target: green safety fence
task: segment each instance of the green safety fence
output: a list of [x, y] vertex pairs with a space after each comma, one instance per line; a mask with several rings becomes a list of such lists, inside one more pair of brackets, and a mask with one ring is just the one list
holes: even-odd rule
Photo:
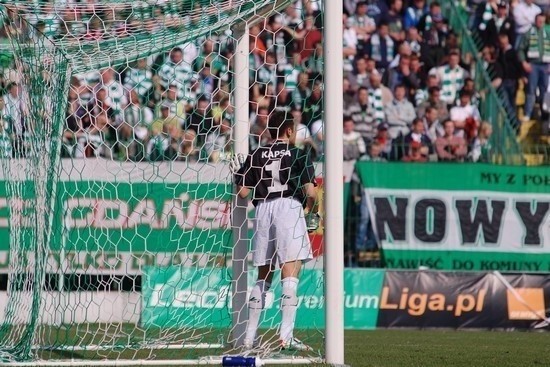
[[459, 38], [463, 57], [471, 57], [473, 65], [473, 73], [472, 77], [475, 81], [476, 89], [481, 95], [481, 102], [479, 108], [482, 119], [491, 123], [493, 127], [492, 141], [493, 151], [493, 155], [491, 161], [498, 164], [503, 164], [524, 165], [525, 161], [522, 150], [516, 139], [516, 134], [514, 129], [515, 123], [506, 111], [502, 97], [496, 89], [492, 86], [490, 76], [484, 68], [474, 36], [468, 27], [468, 20], [469, 14], [462, 5], [452, 0], [441, 0], [442, 8], [449, 22], [449, 25]]

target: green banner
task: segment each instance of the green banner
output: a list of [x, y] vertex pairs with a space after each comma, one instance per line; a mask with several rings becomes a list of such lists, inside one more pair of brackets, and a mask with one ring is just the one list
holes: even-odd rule
[[[231, 322], [230, 308], [231, 306], [230, 269], [212, 268], [189, 268], [173, 266], [164, 268], [158, 267], [145, 267], [142, 293], [142, 314], [141, 321], [145, 327], [153, 326], [162, 327], [216, 327], [229, 326]], [[384, 271], [369, 270], [346, 269], [344, 274], [345, 284], [345, 327], [356, 329], [375, 329], [377, 320], [379, 297], [384, 279]], [[295, 327], [303, 329], [322, 329], [325, 323], [323, 271], [314, 269], [304, 269], [301, 276], [298, 291], [298, 307]], [[262, 317], [262, 328], [275, 328], [280, 321], [279, 302], [281, 292], [280, 281], [275, 281], [266, 298], [266, 307]], [[255, 271], [248, 273], [249, 291], [255, 283]], [[278, 271], [273, 279], [279, 279]]]
[[[57, 199], [55, 208], [52, 247], [48, 264], [50, 272], [61, 268], [66, 272], [139, 273], [142, 265], [163, 265], [198, 262], [193, 256], [209, 257], [208, 262], [219, 262], [218, 256], [222, 256], [231, 250], [230, 212], [231, 186], [223, 182], [201, 183], [169, 182], [151, 182], [63, 181], [57, 187]], [[23, 207], [21, 216], [11, 218], [5, 185], [0, 185], [0, 238], [5, 239], [0, 242], [0, 271], [6, 271], [8, 266], [9, 232], [10, 225], [21, 225], [23, 246], [30, 249], [30, 244], [26, 243], [32, 237], [25, 235], [30, 215], [34, 209], [29, 199], [33, 194], [33, 183], [27, 181], [20, 196], [13, 199], [11, 205]], [[64, 248], [63, 259], [59, 251]]]
[[541, 167], [515, 167], [484, 165], [431, 164], [415, 165], [400, 163], [387, 163], [359, 162], [356, 167], [366, 192], [374, 230], [383, 253], [384, 263], [387, 268], [414, 269], [421, 267], [447, 270], [550, 271], [550, 175], [549, 170]]

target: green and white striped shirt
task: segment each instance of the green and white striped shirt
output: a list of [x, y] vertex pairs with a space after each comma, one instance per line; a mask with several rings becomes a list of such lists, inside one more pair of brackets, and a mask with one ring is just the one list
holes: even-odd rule
[[449, 105], [450, 104], [454, 104], [455, 100], [456, 100], [458, 91], [463, 87], [465, 78], [469, 77], [468, 76], [468, 72], [464, 69], [458, 65], [453, 69], [447, 64], [442, 66], [434, 68], [428, 73], [438, 75], [441, 82], [441, 95], [440, 99]]
[[151, 71], [147, 69], [130, 68], [127, 72], [125, 76], [124, 85], [128, 90], [135, 90], [138, 95], [143, 102], [153, 86], [153, 75]]
[[386, 117], [385, 114], [384, 107], [382, 99], [382, 89], [380, 88], [372, 89], [374, 88], [369, 88], [369, 103], [371, 108], [373, 112], [373, 117], [375, 121], [380, 122], [384, 122]]

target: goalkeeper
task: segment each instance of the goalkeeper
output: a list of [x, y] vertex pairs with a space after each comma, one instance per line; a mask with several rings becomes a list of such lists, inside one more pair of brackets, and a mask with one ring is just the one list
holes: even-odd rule
[[285, 349], [306, 351], [312, 349], [293, 336], [293, 332], [298, 301], [297, 290], [302, 262], [312, 259], [312, 252], [308, 232], [316, 230], [319, 225], [315, 176], [313, 164], [307, 154], [294, 146], [296, 128], [292, 119], [286, 117], [286, 112], [276, 111], [269, 117], [268, 130], [275, 141], [270, 145], [260, 147], [249, 155], [246, 159], [241, 155], [234, 156], [230, 163], [239, 195], [245, 199], [252, 191], [252, 200], [255, 208], [253, 248], [253, 264], [258, 267], [258, 279], [250, 294], [248, 305], [249, 317], [244, 344], [245, 349], [251, 349], [256, 343], [256, 335], [261, 313], [265, 306], [266, 293], [270, 289], [275, 268], [278, 263], [281, 269], [282, 292], [281, 303], [280, 348]]

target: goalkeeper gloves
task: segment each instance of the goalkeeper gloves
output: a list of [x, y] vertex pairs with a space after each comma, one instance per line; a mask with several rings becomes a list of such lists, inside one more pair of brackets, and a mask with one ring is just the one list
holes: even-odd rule
[[244, 165], [245, 159], [244, 155], [240, 153], [234, 155], [233, 156], [229, 162], [229, 167], [231, 174], [236, 175], [243, 165]]
[[306, 227], [308, 232], [312, 232], [316, 231], [319, 227], [320, 223], [320, 219], [321, 219], [318, 213], [308, 213], [305, 218], [306, 222]]

